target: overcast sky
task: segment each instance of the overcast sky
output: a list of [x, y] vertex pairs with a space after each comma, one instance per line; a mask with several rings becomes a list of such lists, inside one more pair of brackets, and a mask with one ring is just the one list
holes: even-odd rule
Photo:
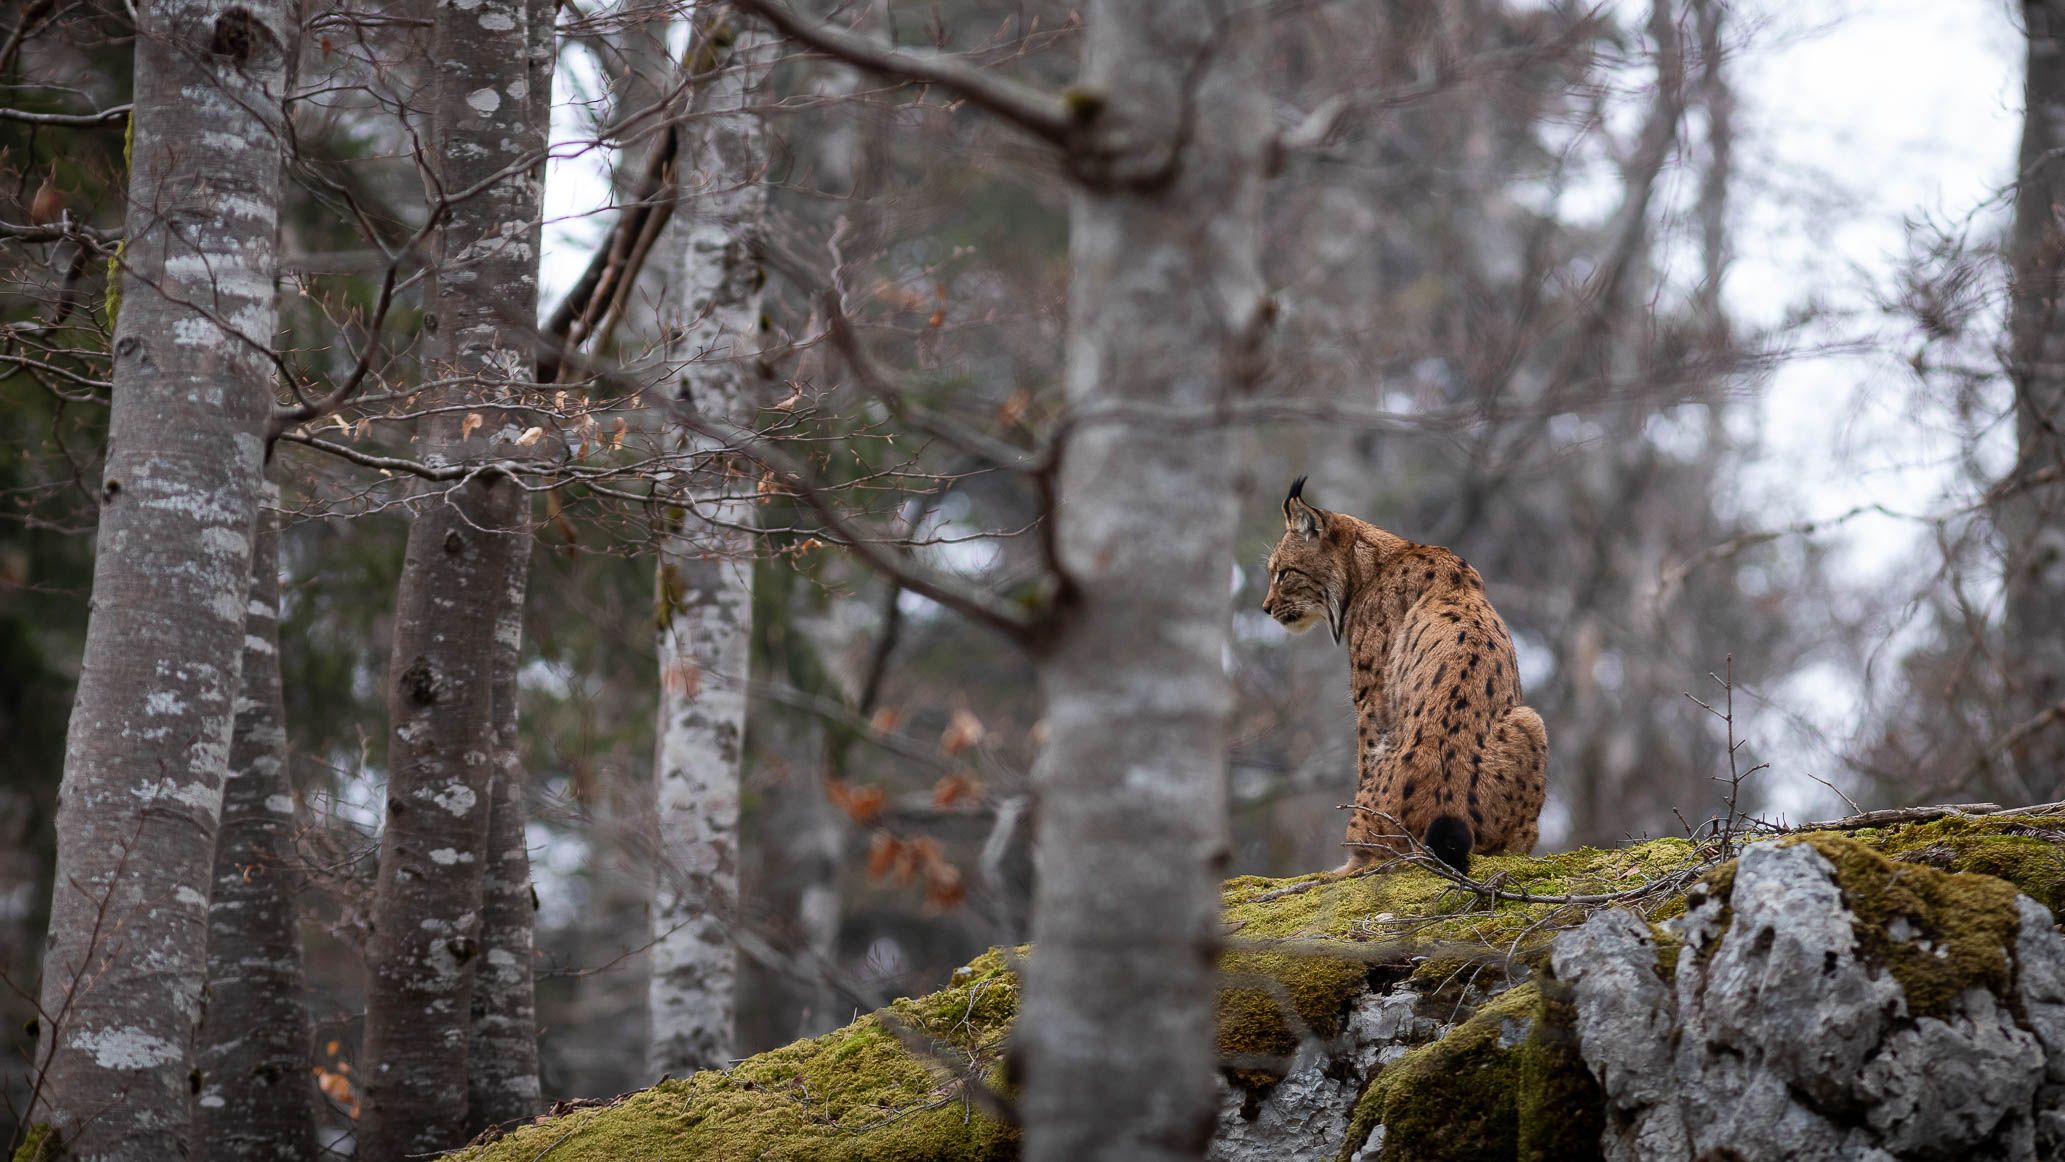
[[[1739, 64], [1737, 83], [1746, 108], [1735, 241], [1739, 256], [1726, 291], [1736, 316], [1767, 324], [1809, 298], [1861, 312], [1845, 329], [1853, 335], [1871, 330], [1870, 290], [1889, 279], [1907, 244], [1905, 222], [1919, 215], [1971, 224], [1974, 240], [1994, 240], [2007, 225], [2006, 202], [1996, 196], [2012, 175], [2020, 128], [2022, 68], [2020, 31], [2005, 0], [1752, 0], [1743, 12], [1761, 25]], [[1918, 509], [1931, 508], [1945, 477], [1937, 465], [1946, 452], [1926, 418], [1911, 413], [1906, 344], [1880, 355], [1801, 360], [1784, 368], [1772, 383], [1764, 413], [1770, 456], [1753, 495], [1812, 517], [1870, 499]], [[1885, 565], [1912, 539], [1911, 527], [1868, 520], [1848, 533], [1860, 563]]]
[[[1921, 218], [1968, 226], [1971, 241], [1992, 245], [2007, 229], [2009, 204], [2001, 194], [2013, 175], [2020, 130], [2023, 58], [2018, 4], [1989, 0], [1751, 0], [1737, 9], [1757, 26], [1733, 74], [1745, 109], [1728, 302], [1738, 318], [1768, 325], [1810, 299], [1852, 314], [1830, 327], [1830, 337], [1886, 336], [1880, 352], [1794, 360], [1774, 374], [1760, 412], [1765, 453], [1748, 472], [1738, 499], [1758, 526], [1824, 516], [1870, 501], [1917, 513], [1940, 509], [1952, 484], [1950, 434], [1915, 400], [1911, 330], [1875, 316], [1872, 291], [1888, 284], [1908, 246], [1908, 223]], [[1773, 690], [1751, 733], [1767, 744], [1780, 805], [1799, 815], [1842, 813], [1842, 804], [1806, 776], [1843, 780], [1837, 751], [1859, 724], [1859, 675], [1832, 665]], [[1914, 524], [1866, 517], [1823, 539], [1840, 551], [1839, 574], [1862, 583], [1896, 578], [1919, 557], [1921, 530]], [[1792, 729], [1782, 711], [1819, 722], [1820, 733]], [[2004, 438], [1993, 451], [2003, 467], [2012, 450]]]

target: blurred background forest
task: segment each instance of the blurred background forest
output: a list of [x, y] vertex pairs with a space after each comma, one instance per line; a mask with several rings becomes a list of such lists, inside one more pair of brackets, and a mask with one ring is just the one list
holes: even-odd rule
[[[1543, 850], [1684, 832], [1719, 810], [1725, 743], [1697, 705], [1731, 663], [1756, 813], [1804, 818], [1927, 799], [2056, 799], [2062, 791], [1997, 748], [2029, 714], [2000, 665], [2007, 551], [1983, 501], [2017, 456], [2007, 358], [2007, 241], [2019, 116], [2020, 6], [1993, 0], [1855, 6], [1682, 0], [1597, 5], [1518, 0], [1275, 3], [1263, 60], [1282, 116], [1334, 104], [1335, 123], [1283, 161], [1267, 202], [1266, 273], [1280, 328], [1261, 410], [1242, 430], [1243, 530], [1227, 581], [1234, 626], [1233, 873], [1290, 874], [1334, 865], [1355, 765], [1343, 657], [1320, 636], [1291, 639], [1258, 611], [1284, 484], [1309, 474], [1309, 498], [1468, 558], [1513, 629], [1529, 700], [1548, 722], [1552, 754]], [[771, 487], [758, 499], [743, 797], [739, 1054], [831, 1029], [882, 998], [925, 991], [982, 948], [1027, 939], [1031, 766], [1045, 735], [1032, 665], [995, 635], [857, 564], [795, 496]], [[820, 297], [833, 284], [874, 365], [928, 412], [1016, 441], [1057, 418], [1068, 263], [1066, 188], [1050, 161], [938, 91], [885, 86], [822, 57], [783, 50], [758, 97], [769, 137], [763, 356], [751, 390], [840, 499], [915, 558], [1008, 595], [1038, 574], [1038, 495], [860, 390]], [[54, 803], [87, 612], [107, 378], [104, 258], [34, 225], [121, 223], [123, 121], [78, 115], [126, 101], [130, 59], [119, 5], [15, 0], [0, 19], [0, 77], [14, 109], [52, 117], [0, 120], [0, 221], [24, 225], [1, 245], [0, 454], [0, 968], [28, 988], [51, 895]], [[545, 1098], [616, 1094], [645, 1083], [648, 909], [659, 848], [651, 816], [657, 682], [653, 546], [666, 506], [576, 482], [541, 499], [519, 676], [537, 921], [538, 1022]], [[372, 395], [280, 447], [282, 642], [311, 1014], [331, 1062], [348, 1060], [365, 1004], [360, 964], [387, 761], [386, 669], [407, 524], [381, 455], [408, 455], [412, 422], [380, 401], [405, 396], [421, 303], [402, 293]], [[342, 375], [364, 335], [388, 244], [415, 228], [422, 200], [386, 102], [411, 88], [406, 6], [306, 4], [281, 233], [281, 349]], [[657, 5], [569, 0], [560, 6], [540, 318], [548, 322], [640, 201], [652, 135], [636, 115], [664, 92], [688, 35]], [[838, 19], [903, 44], [964, 51], [1056, 90], [1073, 76], [1081, 24], [1067, 3], [842, 4]], [[666, 268], [651, 265], [575, 338], [624, 381], [668, 376]], [[669, 438], [634, 398], [598, 396], [567, 437], [601, 464]], [[10, 1098], [25, 1096], [25, 1003], [0, 995]]]

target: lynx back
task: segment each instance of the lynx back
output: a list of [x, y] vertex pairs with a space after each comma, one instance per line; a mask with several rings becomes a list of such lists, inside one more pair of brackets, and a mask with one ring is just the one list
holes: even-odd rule
[[1448, 549], [1411, 542], [1356, 518], [1322, 510], [1303, 498], [1303, 477], [1293, 483], [1283, 506], [1286, 530], [1269, 558], [1264, 611], [1295, 633], [1325, 622], [1335, 640], [1348, 649], [1357, 723], [1358, 781], [1356, 808], [1347, 828], [1348, 871], [1423, 846], [1454, 867], [1467, 871], [1471, 853], [1527, 852], [1535, 843], [1545, 791], [1547, 744], [1543, 721], [1523, 704], [1511, 634], [1487, 597], [1478, 572]]

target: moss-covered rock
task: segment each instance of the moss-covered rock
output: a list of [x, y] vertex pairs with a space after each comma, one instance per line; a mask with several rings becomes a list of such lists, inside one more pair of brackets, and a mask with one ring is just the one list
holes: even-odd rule
[[[1384, 1159], [1583, 1158], [1598, 1150], [1601, 1094], [1575, 1053], [1566, 993], [1545, 969], [1548, 941], [1604, 906], [1628, 906], [1650, 922], [1661, 979], [1679, 972], [1679, 938], [1658, 924], [1711, 897], [1726, 902], [1735, 869], [1680, 838], [1540, 857], [1480, 857], [1474, 873], [1510, 898], [1489, 901], [1425, 870], [1273, 880], [1243, 876], [1224, 885], [1227, 938], [1218, 1045], [1230, 1075], [1261, 1102], [1300, 1047], [1347, 1039], [1346, 1016], [1373, 985], [1410, 993], [1446, 1034], [1379, 1069], [1374, 1055], [1333, 1057], [1325, 1069], [1347, 1069], [1361, 1093], [1344, 1156], [1381, 1124]], [[538, 1123], [458, 1155], [470, 1162], [526, 1162], [548, 1148], [553, 1162], [611, 1159], [981, 1159], [1015, 1154], [1015, 1132], [988, 1112], [1019, 992], [1012, 964], [1023, 951], [978, 957], [941, 993], [896, 1003], [833, 1033], [756, 1056], [723, 1073], [708, 1072]], [[2017, 891], [2055, 908], [2065, 902], [2065, 817], [2000, 814], [1758, 841], [1811, 844], [1837, 868], [1845, 905], [1855, 913], [1861, 955], [1899, 981], [1916, 1016], [1942, 1011], [1966, 986], [1995, 987], [2010, 968], [2003, 948], [2014, 939]]]
[[58, 1162], [64, 1155], [59, 1135], [51, 1126], [38, 1124], [30, 1127], [12, 1156], [11, 1162]]
[[1894, 862], [1860, 842], [1817, 835], [1798, 841], [1810, 844], [1835, 867], [1846, 908], [1851, 912], [1862, 959], [1885, 969], [1901, 986], [1912, 1017], [1944, 1017], [1967, 989], [1980, 987], [1998, 996], [2009, 996], [2009, 954], [2020, 920], [2016, 902], [2019, 886], [1990, 874], [1942, 871], [1932, 867]]
[[1553, 982], [1522, 984], [1498, 996], [1441, 1039], [1412, 1052], [1377, 1073], [1360, 1100], [1340, 1155], [1344, 1162], [1362, 1149], [1378, 1126], [1384, 1130], [1379, 1157], [1386, 1162], [1579, 1162], [1600, 1156], [1599, 1140], [1604, 1118], [1603, 1095], [1578, 1056], [1569, 1002]]
[[625, 1160], [919, 1162], [923, 1160], [1004, 1158], [1014, 1154], [1014, 1133], [983, 1110], [981, 1088], [997, 1084], [1003, 1044], [1017, 1006], [1018, 986], [1003, 951], [992, 951], [957, 973], [951, 987], [920, 999], [902, 1000], [832, 1033], [752, 1057], [726, 1072], [706, 1071], [635, 1093], [608, 1105], [582, 1109], [523, 1128], [455, 1156], [473, 1162], [530, 1161], [549, 1148], [553, 1162], [621, 1162]]

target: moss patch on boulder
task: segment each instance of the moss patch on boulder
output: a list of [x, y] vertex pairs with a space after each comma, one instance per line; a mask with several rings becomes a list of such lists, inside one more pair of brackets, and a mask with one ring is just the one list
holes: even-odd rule
[[1359, 1101], [1340, 1157], [1344, 1162], [1363, 1147], [1377, 1126], [1385, 1128], [1379, 1156], [1385, 1162], [1577, 1162], [1600, 1157], [1600, 1138], [1604, 1123], [1604, 1096], [1577, 1054], [1574, 1014], [1554, 981], [1522, 984], [1498, 996], [1441, 1039], [1413, 1051], [1377, 1073]]
[[65, 1156], [59, 1136], [52, 1127], [46, 1124], [35, 1124], [28, 1129], [21, 1143], [12, 1155], [11, 1162], [57, 1162]]
[[984, 1112], [971, 1086], [997, 1084], [1004, 1041], [1018, 1005], [1017, 978], [995, 949], [958, 972], [953, 986], [927, 997], [897, 1002], [832, 1033], [754, 1056], [725, 1072], [706, 1071], [635, 1093], [609, 1105], [583, 1109], [523, 1128], [454, 1156], [472, 1162], [530, 1162], [549, 1149], [552, 1162], [620, 1162], [624, 1160], [903, 1162], [1014, 1157], [1016, 1133]]
[[1901, 985], [1912, 1017], [1946, 1017], [1966, 989], [1983, 988], [2003, 998], [2012, 996], [2007, 949], [2013, 944], [2020, 921], [2016, 900], [2019, 886], [1989, 874], [1942, 871], [1930, 866], [1896, 862], [1858, 841], [1817, 834], [1786, 842], [1807, 842], [1834, 865], [1846, 908], [1851, 912], [1862, 958], [1887, 970]]
[[[1221, 960], [1226, 983], [1219, 1005], [1219, 1052], [1238, 1080], [1253, 1087], [1274, 1080], [1273, 1065], [1291, 1057], [1304, 1035], [1330, 1039], [1339, 1032], [1348, 1004], [1375, 977], [1412, 975], [1431, 992], [1458, 1003], [1464, 994], [1454, 983], [1474, 978], [1489, 956], [1503, 959], [1532, 933], [1545, 933], [1564, 905], [1503, 899], [1491, 905], [1425, 869], [1410, 868], [1348, 878], [1325, 873], [1288, 880], [1242, 877], [1226, 882], [1224, 890], [1229, 949]], [[1587, 848], [1538, 858], [1519, 856], [1478, 856], [1475, 875], [1515, 894], [1549, 897], [1623, 892], [1694, 867], [1699, 856], [1690, 842], [1665, 838], [1618, 849]], [[1410, 970], [1402, 968], [1415, 950], [1428, 953]], [[1661, 908], [1675, 897], [1660, 893], [1653, 904]]]
[[1985, 816], [1954, 816], [1882, 831], [1855, 834], [1855, 838], [1898, 862], [1926, 865], [1944, 871], [1982, 874], [2005, 880], [2055, 913], [2065, 912], [2065, 817], [2012, 814]]

